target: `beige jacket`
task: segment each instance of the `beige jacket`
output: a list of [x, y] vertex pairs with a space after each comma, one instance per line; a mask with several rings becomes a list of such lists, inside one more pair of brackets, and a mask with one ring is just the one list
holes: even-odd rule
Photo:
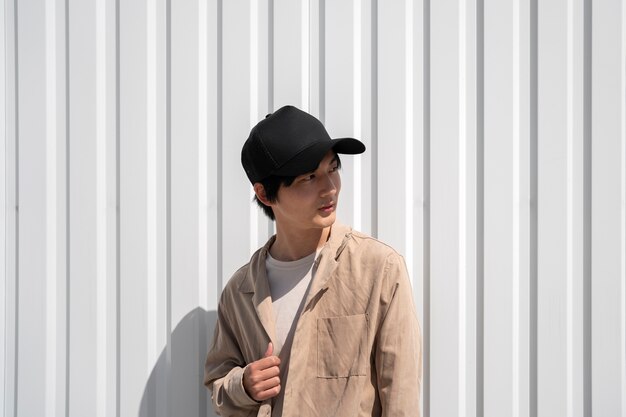
[[[334, 416], [339, 417], [419, 416], [421, 377], [421, 338], [406, 267], [401, 256], [391, 248], [375, 239], [335, 223], [329, 240], [320, 253], [316, 273], [297, 323], [288, 366], [287, 381], [281, 381], [284, 394], [282, 417]], [[269, 341], [276, 345], [270, 293], [266, 275], [265, 261], [271, 240], [254, 254], [249, 263], [235, 273], [222, 293], [213, 344], [206, 361], [204, 383], [211, 390], [215, 411], [222, 416], [271, 416], [273, 402], [257, 403], [246, 394], [242, 384], [243, 370], [246, 365], [263, 357]]]

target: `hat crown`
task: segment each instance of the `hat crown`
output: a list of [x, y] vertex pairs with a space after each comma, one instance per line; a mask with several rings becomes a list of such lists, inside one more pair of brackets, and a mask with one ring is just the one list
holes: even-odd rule
[[293, 176], [308, 172], [314, 169], [327, 151], [336, 146], [341, 145], [341, 150], [335, 149], [341, 153], [361, 153], [366, 149], [361, 142], [351, 138], [339, 139], [331, 139], [324, 126], [317, 118], [291, 105], [287, 105], [268, 115], [253, 127], [243, 147], [241, 156], [242, 164], [250, 181], [254, 184], [272, 175]]
[[301, 152], [311, 146], [321, 141], [330, 141], [331, 139], [323, 125], [319, 120], [307, 113], [292, 106], [284, 106], [261, 121], [252, 129], [250, 137], [254, 141], [258, 141], [277, 169]]

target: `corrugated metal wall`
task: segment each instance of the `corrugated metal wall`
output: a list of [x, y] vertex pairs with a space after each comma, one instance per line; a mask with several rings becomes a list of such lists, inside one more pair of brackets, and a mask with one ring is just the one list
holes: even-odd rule
[[272, 232], [272, 226], [251, 203], [251, 189], [239, 164], [239, 152], [251, 126], [267, 113], [289, 102], [320, 116], [333, 136], [355, 135], [367, 143], [366, 155], [344, 158], [341, 220], [390, 243], [406, 256], [424, 333], [424, 416], [626, 416], [626, 4], [619, 0], [257, 0], [5, 0], [1, 13], [2, 78], [0, 172], [2, 285], [0, 405], [4, 416], [212, 416], [205, 389], [200, 386], [203, 358], [212, 333], [218, 296], [229, 277]]

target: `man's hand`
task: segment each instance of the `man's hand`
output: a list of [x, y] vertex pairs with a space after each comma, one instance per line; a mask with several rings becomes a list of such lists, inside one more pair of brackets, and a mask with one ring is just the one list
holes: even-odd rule
[[273, 344], [270, 342], [263, 358], [249, 364], [245, 369], [243, 380], [244, 387], [249, 396], [255, 400], [261, 402], [278, 395], [281, 388], [279, 375], [280, 371], [279, 367], [280, 361], [278, 357], [273, 355]]

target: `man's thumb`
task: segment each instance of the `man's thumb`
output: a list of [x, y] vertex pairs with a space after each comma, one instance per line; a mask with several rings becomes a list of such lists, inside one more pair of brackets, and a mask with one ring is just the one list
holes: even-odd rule
[[269, 342], [268, 345], [267, 349], [265, 353], [264, 357], [268, 357], [272, 356], [273, 352], [273, 346], [272, 342]]

